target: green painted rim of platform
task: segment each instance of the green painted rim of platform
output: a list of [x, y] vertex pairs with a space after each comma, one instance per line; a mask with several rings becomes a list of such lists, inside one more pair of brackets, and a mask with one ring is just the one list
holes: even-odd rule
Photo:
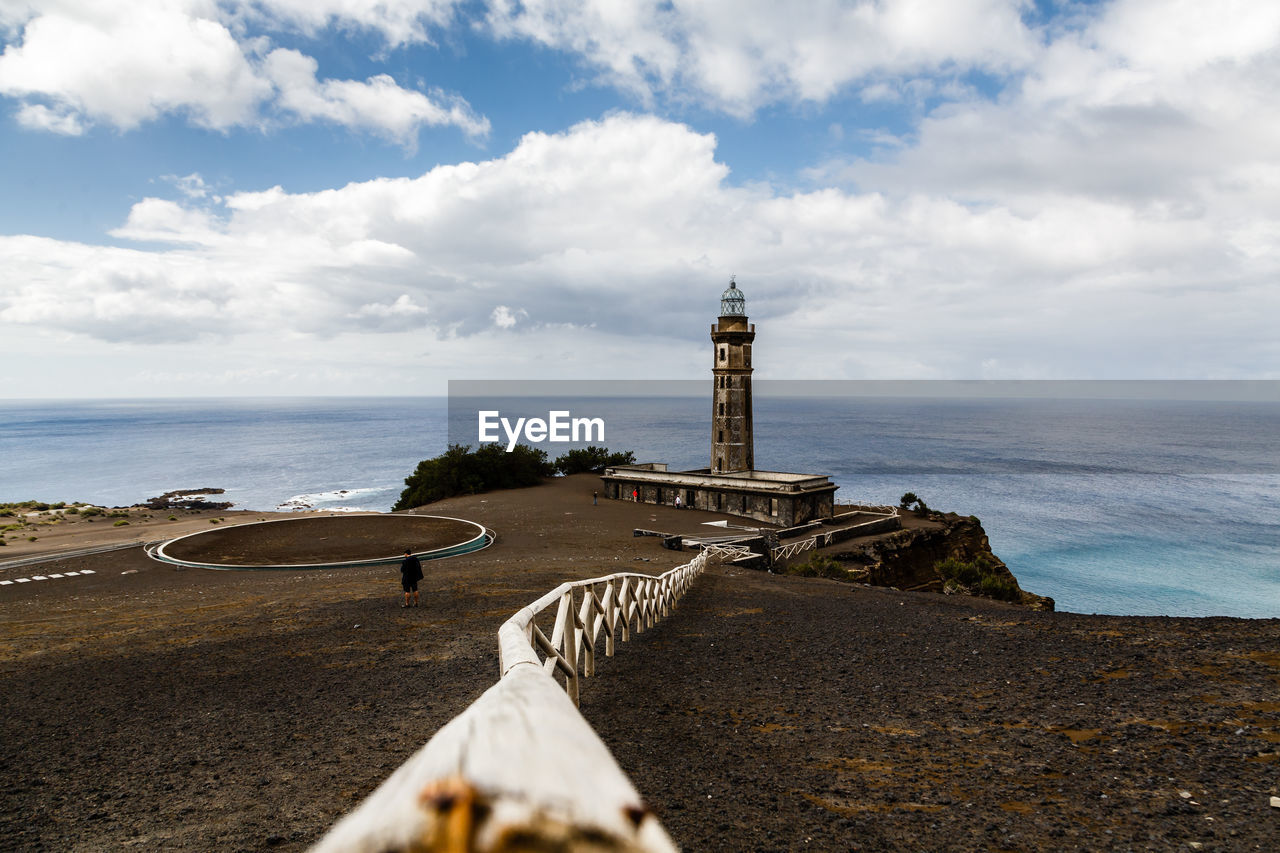
[[[146, 547], [145, 552], [154, 560], [176, 566], [226, 571], [291, 570], [315, 570], [364, 567], [396, 564], [403, 560], [403, 555], [380, 558], [324, 563], [272, 564], [245, 564], [205, 563], [179, 559], [165, 554], [163, 549], [175, 542], [212, 532], [203, 530], [168, 540], [154, 547]], [[471, 525], [479, 531], [473, 538], [456, 544], [414, 554], [422, 561], [441, 559], [473, 552], [486, 548], [496, 540], [496, 533], [474, 521], [452, 517], [429, 515], [404, 515], [408, 518], [432, 518], [459, 522]], [[284, 523], [300, 521], [316, 516], [307, 516], [300, 518], [275, 519], [233, 526], [224, 530], [254, 525]]]

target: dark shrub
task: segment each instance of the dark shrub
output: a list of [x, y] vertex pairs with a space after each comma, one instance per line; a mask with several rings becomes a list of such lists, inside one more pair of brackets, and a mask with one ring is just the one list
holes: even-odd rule
[[785, 573], [789, 575], [804, 577], [821, 577], [842, 580], [850, 579], [848, 571], [841, 563], [826, 555], [812, 554], [806, 562], [787, 566]]
[[990, 574], [983, 576], [979, 584], [979, 593], [984, 596], [1006, 601], [1016, 601], [1019, 597], [1019, 591], [1016, 583], [1006, 578]]
[[570, 450], [556, 459], [554, 463], [556, 470], [565, 475], [591, 472], [599, 473], [608, 467], [633, 464], [635, 460], [634, 453], [630, 451], [609, 454], [608, 448], [592, 446], [582, 449]]
[[985, 555], [980, 555], [972, 561], [966, 562], [953, 557], [937, 562], [934, 569], [945, 580], [952, 581], [962, 586], [970, 593], [1007, 601], [1016, 601], [1020, 596], [1016, 581], [997, 573], [991, 560]]
[[918, 512], [922, 514], [928, 514], [930, 510], [926, 503], [913, 492], [908, 492], [903, 494], [900, 500], [900, 507], [904, 509], [914, 508]]
[[396, 512], [457, 495], [482, 493], [486, 491], [537, 485], [541, 480], [554, 474], [554, 468], [549, 462], [545, 451], [518, 443], [510, 453], [497, 443], [483, 444], [473, 452], [469, 446], [453, 444], [442, 455], [420, 462], [412, 475], [405, 480], [406, 487], [393, 508]]

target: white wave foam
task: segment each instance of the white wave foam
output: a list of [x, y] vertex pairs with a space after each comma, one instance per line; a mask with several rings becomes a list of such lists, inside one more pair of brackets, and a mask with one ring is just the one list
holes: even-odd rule
[[[326, 511], [343, 512], [355, 512], [368, 511], [366, 507], [346, 506], [345, 502], [365, 496], [383, 492], [387, 489], [372, 487], [353, 489], [339, 489], [315, 493], [308, 493], [294, 496], [276, 506], [276, 511], [299, 511], [320, 508]], [[336, 502], [344, 502], [336, 506], [327, 505]]]

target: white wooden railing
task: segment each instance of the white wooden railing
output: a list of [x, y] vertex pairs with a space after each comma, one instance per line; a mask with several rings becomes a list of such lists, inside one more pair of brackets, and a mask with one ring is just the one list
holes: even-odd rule
[[[741, 557], [747, 548], [719, 545], [706, 547], [688, 563], [657, 577], [626, 573], [561, 585], [509, 619], [499, 630], [501, 676], [498, 682], [442, 729], [314, 847], [312, 853], [394, 853], [529, 850], [657, 851], [672, 853], [677, 849], [597, 735], [577, 710], [579, 675], [593, 675], [600, 635], [603, 630], [606, 656], [613, 656], [618, 629], [624, 641], [664, 617], [711, 560]], [[555, 621], [549, 636], [535, 623], [537, 615], [557, 604]], [[565, 676], [564, 690], [551, 675], [557, 671]]]
[[771, 549], [771, 558], [774, 563], [787, 559], [807, 550], [811, 550], [816, 548], [816, 536], [811, 538], [784, 545]]
[[743, 557], [752, 556], [753, 552], [746, 546], [727, 543], [705, 545], [701, 553], [712, 561], [731, 561]]
[[[514, 667], [524, 664], [540, 665], [548, 675], [564, 674], [566, 691], [576, 706], [579, 702], [579, 675], [594, 676], [597, 643], [604, 628], [605, 655], [612, 657], [615, 651], [615, 635], [620, 625], [622, 641], [630, 640], [632, 623], [639, 634], [670, 613], [671, 608], [706, 565], [708, 557], [704, 550], [688, 563], [657, 577], [627, 573], [563, 584], [517, 613], [499, 628], [501, 675], [505, 677]], [[535, 622], [536, 616], [554, 604], [558, 605], [550, 637]]]
[[854, 501], [846, 505], [857, 507], [859, 511], [868, 511], [890, 516], [896, 516], [900, 515], [899, 507], [891, 505], [880, 504], [866, 501]]
[[[806, 539], [773, 548], [769, 551], [771, 564], [776, 564], [805, 551], [818, 548], [820, 539], [824, 546], [831, 543], [832, 532], [825, 532]], [[844, 532], [851, 534], [861, 528], [881, 523], [886, 519], [900, 517], [899, 508], [863, 502], [856, 502], [852, 505], [859, 507], [855, 514], [863, 513], [882, 516], [880, 518], [843, 528]]]
[[[594, 676], [596, 654], [600, 632], [604, 628], [605, 656], [612, 657], [615, 651], [615, 635], [620, 625], [622, 641], [629, 641], [633, 621], [638, 634], [669, 614], [671, 608], [710, 560], [733, 560], [751, 553], [748, 547], [728, 544], [706, 545], [693, 560], [658, 577], [626, 573], [563, 584], [513, 616], [499, 630], [501, 675], [505, 676], [514, 666], [526, 663], [542, 666], [549, 676], [558, 672], [565, 677], [565, 689], [576, 706], [579, 702], [579, 676]], [[558, 604], [555, 620], [549, 637], [535, 622], [535, 618], [553, 604]]]

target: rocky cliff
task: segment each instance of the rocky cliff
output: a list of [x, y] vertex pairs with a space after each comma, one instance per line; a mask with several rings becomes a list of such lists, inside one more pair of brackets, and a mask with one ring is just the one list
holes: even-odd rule
[[933, 512], [919, 513], [903, 512], [903, 529], [834, 546], [824, 552], [848, 569], [852, 578], [878, 586], [955, 593], [981, 594], [1008, 600], [1039, 610], [1054, 610], [1054, 599], [1025, 591], [1006, 565], [992, 550], [986, 533], [977, 517]]

